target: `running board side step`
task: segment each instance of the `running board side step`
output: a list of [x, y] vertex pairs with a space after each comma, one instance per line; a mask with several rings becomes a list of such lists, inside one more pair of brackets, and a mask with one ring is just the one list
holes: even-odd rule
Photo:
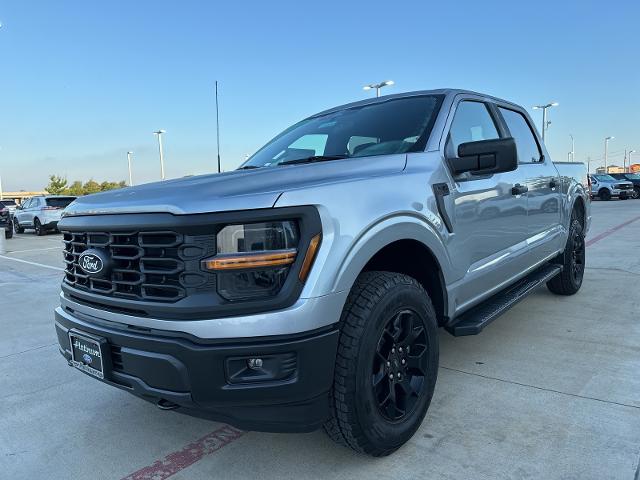
[[489, 298], [454, 320], [451, 324], [445, 326], [446, 330], [454, 336], [478, 335], [485, 327], [502, 314], [514, 306], [537, 288], [559, 274], [562, 270], [562, 266], [555, 264], [547, 264], [528, 275], [511, 286]]

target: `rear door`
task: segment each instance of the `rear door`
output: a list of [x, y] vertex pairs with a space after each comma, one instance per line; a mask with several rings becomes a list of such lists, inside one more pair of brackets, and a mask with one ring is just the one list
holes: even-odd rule
[[[527, 237], [527, 220], [526, 195], [514, 193], [513, 187], [525, 181], [519, 170], [488, 175], [475, 175], [467, 173], [454, 177], [454, 187], [451, 192], [454, 203], [452, 240], [449, 246], [453, 264], [463, 277], [454, 289], [455, 302], [460, 311], [480, 300], [510, 281], [520, 271], [513, 261]], [[461, 143], [507, 137], [507, 133], [499, 121], [494, 107], [480, 98], [463, 96], [454, 107], [455, 111], [448, 132], [445, 148], [445, 159], [457, 156], [457, 148]]]
[[549, 157], [544, 155], [540, 144], [535, 134], [530, 121], [524, 113], [512, 107], [501, 106], [497, 107], [509, 133], [515, 140], [518, 152], [519, 171], [521, 171], [527, 188], [527, 240], [531, 258], [531, 264], [537, 263], [556, 253], [561, 246], [562, 235], [560, 222], [561, 200], [561, 183], [557, 169]]

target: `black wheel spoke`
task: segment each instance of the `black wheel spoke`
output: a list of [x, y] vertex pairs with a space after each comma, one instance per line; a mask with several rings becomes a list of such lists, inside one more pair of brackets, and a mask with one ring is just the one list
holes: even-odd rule
[[426, 330], [422, 319], [415, 311], [405, 309], [397, 312], [389, 318], [381, 334], [373, 361], [372, 384], [374, 395], [378, 403], [379, 411], [389, 420], [396, 421], [402, 418], [413, 409], [420, 395], [428, 367], [427, 343]]

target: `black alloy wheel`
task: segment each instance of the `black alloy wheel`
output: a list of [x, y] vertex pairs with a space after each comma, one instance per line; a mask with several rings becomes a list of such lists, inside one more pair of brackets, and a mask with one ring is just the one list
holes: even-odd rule
[[373, 392], [378, 404], [378, 408], [383, 417], [390, 421], [397, 421], [412, 413], [423, 388], [428, 370], [427, 340], [424, 326], [421, 319], [413, 310], [403, 309], [395, 314], [389, 319], [379, 340], [373, 364], [372, 381]]

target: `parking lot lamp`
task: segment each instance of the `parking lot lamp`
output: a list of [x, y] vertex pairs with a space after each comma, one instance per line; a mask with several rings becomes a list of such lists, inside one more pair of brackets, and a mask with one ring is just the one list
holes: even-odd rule
[[534, 106], [533, 109], [540, 109], [543, 111], [542, 128], [541, 135], [542, 133], [542, 139], [544, 142], [545, 138], [545, 131], [547, 130], [549, 122], [547, 122], [547, 109], [551, 108], [552, 107], [558, 106], [560, 104], [557, 102], [552, 102], [547, 104]]
[[608, 159], [608, 142], [616, 137], [612, 136], [607, 136], [609, 137], [605, 137], [605, 142], [604, 161], [604, 173], [608, 175], [608, 165], [607, 167]]
[[391, 80], [387, 80], [376, 84], [370, 84], [363, 87], [363, 90], [368, 90], [375, 89], [376, 91], [376, 97], [380, 97], [380, 91], [382, 87], [393, 85], [395, 81]]
[[632, 162], [631, 161], [631, 155], [637, 151], [635, 150], [630, 150], [628, 153], [628, 163], [625, 169], [626, 173], [631, 173], [631, 166]]
[[127, 154], [128, 164], [129, 182], [129, 186], [133, 186], [132, 179], [132, 163], [131, 163], [133, 151], [128, 151]]
[[571, 142], [571, 162], [575, 162], [575, 145], [574, 138], [572, 134], [570, 134]]
[[161, 180], [165, 180], [164, 162], [163, 155], [162, 134], [164, 134], [166, 130], [161, 129], [157, 131], [152, 132], [156, 135], [157, 135], [159, 148], [159, 153], [161, 172]]

